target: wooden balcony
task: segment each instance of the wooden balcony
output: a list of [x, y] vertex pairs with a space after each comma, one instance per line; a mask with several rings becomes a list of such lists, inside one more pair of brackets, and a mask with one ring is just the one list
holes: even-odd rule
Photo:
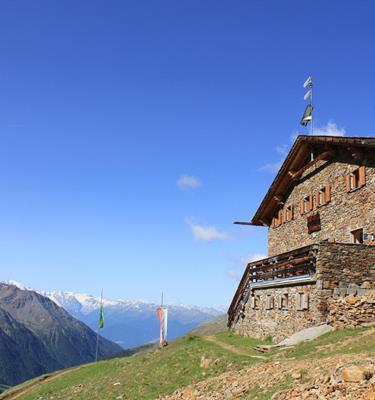
[[228, 325], [230, 325], [241, 303], [247, 301], [251, 287], [272, 286], [278, 286], [296, 283], [302, 280], [298, 278], [307, 278], [315, 276], [316, 266], [316, 256], [318, 249], [318, 245], [310, 245], [295, 250], [265, 259], [253, 262], [248, 264], [239, 285], [228, 311]]

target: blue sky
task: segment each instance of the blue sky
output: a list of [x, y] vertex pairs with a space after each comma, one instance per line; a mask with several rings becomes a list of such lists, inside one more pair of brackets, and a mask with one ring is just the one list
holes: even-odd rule
[[14, 1], [2, 0], [0, 10], [0, 279], [15, 279], [29, 286], [49, 290], [66, 290], [98, 294], [103, 286], [107, 297], [158, 300], [163, 289], [167, 301], [206, 305], [229, 304], [246, 261], [266, 253], [266, 229], [234, 226], [232, 221], [249, 219], [255, 211], [273, 178], [278, 165], [291, 145], [293, 135], [307, 131], [298, 124], [304, 107], [302, 84], [310, 73], [314, 76], [317, 126], [320, 132], [351, 135], [375, 135], [374, 70], [375, 5], [374, 1], [201, 1], [92, 1]]

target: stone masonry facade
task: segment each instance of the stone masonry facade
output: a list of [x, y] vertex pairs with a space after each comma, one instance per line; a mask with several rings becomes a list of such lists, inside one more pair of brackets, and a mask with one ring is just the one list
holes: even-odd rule
[[[248, 264], [228, 311], [228, 326], [241, 335], [265, 339], [270, 336], [277, 342], [305, 328], [327, 323], [336, 328], [375, 323], [375, 139], [359, 142], [354, 138], [328, 139], [299, 137], [253, 219], [256, 225], [268, 225], [268, 258]], [[307, 150], [303, 147], [306, 143], [310, 146]], [[316, 158], [313, 152], [317, 150]]]
[[[368, 296], [375, 291], [375, 245], [353, 244], [323, 242], [317, 245], [316, 268], [316, 274], [312, 278], [313, 282], [302, 284], [293, 284], [277, 287], [277, 286], [266, 288], [256, 287], [252, 289], [250, 284], [250, 295], [235, 319], [232, 328], [239, 334], [264, 339], [270, 336], [277, 342], [302, 329], [333, 321], [334, 312], [338, 315], [337, 305], [346, 304], [345, 298]], [[375, 304], [371, 300], [362, 302], [359, 299], [356, 309], [357, 314], [375, 315]], [[350, 326], [349, 317], [346, 322], [341, 322], [341, 326]], [[350, 315], [350, 310], [345, 313], [343, 318]], [[373, 311], [368, 309], [372, 307]]]
[[[268, 251], [271, 256], [314, 243], [318, 243], [325, 240], [347, 243], [352, 241], [351, 232], [361, 228], [366, 233], [375, 234], [375, 154], [370, 153], [360, 162], [343, 152], [338, 154], [330, 161], [320, 161], [305, 172], [286, 198], [284, 207], [277, 211], [282, 213], [291, 207], [293, 211], [293, 218], [285, 219], [279, 224], [269, 228], [268, 241]], [[347, 192], [347, 176], [358, 170], [361, 166], [364, 167], [366, 184], [356, 189]], [[307, 227], [307, 218], [319, 212], [321, 229], [309, 235]], [[325, 189], [327, 186], [330, 191], [330, 201], [320, 207], [317, 193]], [[309, 195], [312, 200], [312, 208], [309, 212], [309, 203], [306, 212], [301, 213], [301, 203], [305, 198], [309, 202]]]

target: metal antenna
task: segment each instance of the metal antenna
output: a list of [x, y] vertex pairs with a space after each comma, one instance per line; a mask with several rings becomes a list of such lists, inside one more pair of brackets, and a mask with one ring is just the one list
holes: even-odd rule
[[313, 114], [313, 81], [311, 76], [310, 81], [310, 85], [309, 83], [310, 89], [310, 96], [311, 114], [311, 135], [313, 135], [314, 127]]

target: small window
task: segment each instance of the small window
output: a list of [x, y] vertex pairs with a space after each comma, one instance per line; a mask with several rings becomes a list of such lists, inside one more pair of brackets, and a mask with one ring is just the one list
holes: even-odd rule
[[289, 303], [288, 294], [282, 294], [281, 299], [281, 309], [288, 309]]
[[322, 207], [323, 206], [327, 204], [331, 201], [331, 187], [328, 185], [319, 190], [319, 191], [315, 193], [315, 204], [316, 208]]
[[274, 308], [274, 300], [273, 296], [269, 295], [267, 295], [266, 300], [266, 309], [269, 310]]
[[358, 229], [351, 232], [352, 243], [358, 244], [362, 244], [363, 242], [363, 229]]
[[251, 307], [254, 309], [259, 309], [260, 300], [260, 296], [259, 295], [255, 295], [251, 297]]
[[301, 292], [297, 294], [297, 310], [307, 310], [309, 307], [309, 297], [307, 293]]
[[365, 185], [366, 183], [366, 170], [363, 166], [355, 170], [348, 175], [346, 177], [346, 188], [347, 192], [350, 192], [355, 190]]
[[286, 208], [286, 221], [290, 221], [293, 220], [294, 216], [294, 210], [292, 205], [291, 205]]
[[282, 224], [283, 220], [283, 210], [281, 209], [276, 212], [272, 221], [272, 225], [274, 228], [280, 226]]
[[300, 208], [301, 214], [304, 214], [313, 210], [313, 197], [314, 196], [311, 195], [307, 196], [301, 200], [301, 206]]

